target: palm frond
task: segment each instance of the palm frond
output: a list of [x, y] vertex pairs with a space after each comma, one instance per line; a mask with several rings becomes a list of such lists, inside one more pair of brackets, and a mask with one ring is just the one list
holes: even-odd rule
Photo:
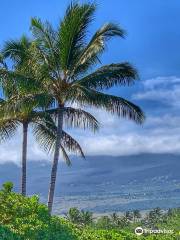
[[2, 92], [5, 97], [9, 97], [12, 96], [12, 92], [16, 91], [15, 90], [13, 78], [13, 73], [4, 68], [0, 68], [0, 86], [2, 90]]
[[[81, 128], [85, 129], [89, 129], [93, 131], [94, 132], [98, 130], [99, 128], [99, 123], [93, 115], [88, 112], [81, 109], [74, 108], [70, 107], [64, 107], [63, 115], [64, 117], [63, 125], [66, 127]], [[53, 109], [51, 109], [47, 110], [47, 114], [48, 112], [56, 121], [57, 117], [57, 108]]]
[[4, 111], [8, 117], [12, 117], [16, 116], [17, 118], [21, 116], [24, 116], [27, 120], [31, 120], [31, 119], [36, 117], [35, 112], [35, 110], [41, 109], [45, 109], [52, 104], [51, 98], [47, 95], [43, 93], [40, 93], [35, 95], [33, 94], [29, 94], [25, 96], [17, 95], [12, 96], [11, 98], [7, 99], [3, 105]]
[[99, 129], [99, 124], [95, 117], [86, 111], [82, 110], [83, 109], [79, 109], [68, 107], [66, 107], [64, 111], [64, 122], [65, 126], [70, 127], [78, 127], [86, 129], [90, 129], [95, 132], [96, 131]]
[[61, 150], [62, 154], [64, 160], [67, 165], [67, 166], [71, 166], [72, 164], [72, 163], [65, 149], [63, 149], [65, 148], [61, 146]]
[[14, 64], [18, 65], [22, 63], [26, 58], [27, 60], [27, 49], [30, 47], [31, 43], [30, 39], [27, 37], [23, 35], [19, 40], [12, 40], [6, 41], [3, 47], [2, 52], [3, 58], [11, 58], [13, 60]]
[[[46, 120], [43, 119], [35, 122], [33, 125], [33, 132], [35, 136], [37, 141], [40, 145], [45, 151], [50, 152], [54, 150], [57, 132], [57, 128], [54, 122], [51, 118], [46, 118]], [[67, 134], [64, 130], [62, 134], [61, 147], [62, 147], [70, 153], [75, 154], [77, 154], [84, 158], [84, 154], [78, 142], [68, 134]]]
[[22, 108], [28, 106], [30, 106], [29, 107], [33, 113], [34, 108], [35, 109], [46, 109], [51, 106], [52, 106], [54, 100], [51, 95], [45, 92], [40, 92], [39, 90], [39, 93], [31, 94], [31, 93], [24, 95], [20, 95], [16, 97], [15, 95], [13, 99], [16, 99], [15, 105], [14, 108], [18, 110], [24, 109]]
[[81, 73], [81, 74], [87, 71], [92, 65], [100, 62], [99, 57], [104, 51], [106, 48], [106, 44], [107, 42], [110, 38], [118, 36], [123, 38], [125, 35], [125, 31], [117, 25], [113, 23], [108, 23], [104, 25], [93, 35], [93, 36], [88, 45], [82, 50], [71, 74], [72, 77], [77, 75]]
[[61, 54], [60, 57], [61, 64], [62, 68], [65, 72], [70, 69], [71, 69], [77, 59], [82, 48], [84, 47], [85, 43], [85, 39], [88, 27], [90, 22], [92, 21], [94, 13], [96, 9], [96, 5], [94, 4], [87, 3], [83, 4], [79, 4], [75, 3], [72, 2], [69, 7], [68, 7], [65, 15], [63, 20], [61, 21], [60, 26], [58, 31], [59, 33], [59, 46]]
[[7, 69], [7, 65], [3, 56], [1, 52], [0, 54], [0, 68]]
[[62, 146], [70, 153], [74, 153], [79, 155], [83, 158], [85, 158], [85, 156], [81, 147], [77, 141], [71, 136], [67, 133], [68, 132], [63, 131], [63, 136], [62, 140], [61, 145]]
[[139, 124], [143, 123], [143, 122], [145, 118], [143, 111], [138, 106], [123, 98], [103, 93], [93, 90], [87, 89], [81, 86], [74, 88], [74, 91], [76, 91], [76, 97], [73, 97], [73, 95], [75, 96], [72, 91], [72, 101], [74, 102], [78, 102], [84, 105], [94, 106], [94, 107], [103, 109], [113, 114], [115, 114], [119, 116], [120, 117], [127, 118], [134, 121]]
[[35, 135], [36, 139], [39, 144], [43, 149], [44, 150], [49, 153], [49, 152], [53, 151], [54, 147], [55, 147], [55, 143], [56, 139], [55, 130], [50, 129], [49, 124], [52, 128], [51, 123], [47, 124], [47, 123], [40, 122], [38, 123], [33, 124], [33, 134]]
[[2, 118], [0, 120], [0, 143], [10, 139], [13, 135], [14, 136], [17, 130], [18, 126], [18, 122], [10, 119]]
[[52, 25], [47, 21], [44, 23], [38, 18], [32, 18], [31, 23], [31, 28], [36, 44], [36, 52], [39, 58], [43, 61], [43, 65], [47, 67], [48, 67], [49, 71], [51, 74], [56, 76], [56, 78], [60, 78], [60, 68], [61, 70], [60, 62], [59, 49], [57, 48], [58, 36], [57, 31], [54, 30]]
[[4, 105], [5, 101], [3, 98], [0, 98], [0, 106], [1, 108], [3, 103]]
[[138, 75], [136, 70], [133, 66], [126, 62], [124, 63], [107, 65], [100, 68], [93, 73], [85, 77], [78, 81], [77, 80], [77, 84], [79, 84], [87, 88], [98, 90], [101, 90], [108, 89], [114, 86], [119, 85], [129, 85], [133, 83], [136, 78], [137, 80]]
[[39, 89], [41, 89], [41, 93], [43, 91], [42, 86], [42, 85], [39, 79], [38, 80], [31, 75], [31, 76], [27, 74], [18, 72], [19, 71], [13, 71], [6, 69], [0, 69], [0, 84], [4, 94], [6, 97], [10, 98], [15, 95], [25, 95], [28, 93], [34, 94], [40, 91]]
[[52, 25], [47, 21], [44, 23], [39, 19], [41, 18], [32, 18], [31, 21], [31, 30], [35, 38], [41, 45], [42, 46], [46, 48], [50, 51], [54, 50], [55, 35], [56, 35], [54, 30], [53, 29]]

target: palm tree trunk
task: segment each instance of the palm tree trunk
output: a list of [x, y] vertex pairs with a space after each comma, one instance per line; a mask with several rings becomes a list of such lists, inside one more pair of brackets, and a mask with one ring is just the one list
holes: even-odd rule
[[23, 143], [22, 148], [22, 169], [21, 184], [21, 191], [22, 195], [26, 196], [26, 169], [27, 153], [27, 137], [28, 127], [28, 123], [23, 123], [23, 141], [22, 145]]
[[58, 121], [57, 132], [55, 148], [54, 157], [51, 172], [50, 184], [48, 198], [48, 206], [49, 214], [53, 213], [52, 212], [53, 200], [54, 199], [55, 185], [57, 173], [58, 166], [59, 154], [61, 142], [62, 135], [63, 119], [63, 106], [59, 106], [58, 111]]

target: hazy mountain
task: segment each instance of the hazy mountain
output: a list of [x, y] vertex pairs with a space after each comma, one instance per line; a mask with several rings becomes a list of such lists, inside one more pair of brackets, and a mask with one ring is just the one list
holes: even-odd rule
[[[87, 157], [86, 161], [75, 158], [73, 160], [73, 166], [69, 169], [64, 163], [60, 163], [59, 167], [56, 192], [56, 203], [55, 210], [57, 213], [66, 211], [70, 206], [77, 206], [85, 209], [89, 209], [98, 212], [121, 211], [134, 208], [145, 209], [159, 206], [163, 208], [175, 207], [180, 206], [180, 156], [176, 155], [148, 154], [142, 154], [144, 155], [118, 157], [104, 156], [99, 156]], [[47, 188], [49, 180], [51, 164], [42, 161], [40, 162], [28, 162], [28, 184], [27, 186], [29, 194], [39, 194], [44, 202], [47, 195]], [[0, 184], [6, 181], [10, 181], [14, 182], [15, 190], [19, 191], [20, 168], [14, 164], [10, 163], [0, 164]]]

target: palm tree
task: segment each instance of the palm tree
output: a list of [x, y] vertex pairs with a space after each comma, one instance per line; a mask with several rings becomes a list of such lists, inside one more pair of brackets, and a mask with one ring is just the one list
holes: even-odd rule
[[81, 213], [79, 209], [75, 208], [70, 208], [67, 214], [66, 213], [66, 218], [71, 222], [75, 224], [80, 224], [81, 220]]
[[100, 229], [104, 229], [102, 230], [107, 229], [105, 230], [113, 229], [113, 224], [112, 226], [111, 218], [108, 216], [102, 216], [98, 218], [96, 224], [97, 228]]
[[86, 226], [91, 225], [93, 222], [93, 213], [92, 213], [88, 211], [81, 210], [81, 223]]
[[[44, 108], [50, 104], [51, 100], [46, 92], [42, 92], [39, 88], [39, 81], [32, 77], [39, 77], [33, 75], [34, 70], [33, 67], [31, 55], [33, 44], [27, 37], [23, 36], [20, 40], [16, 41], [12, 40], [5, 43], [0, 60], [1, 65], [0, 72], [0, 80], [2, 89], [4, 94], [4, 98], [0, 99], [0, 108], [1, 112], [0, 117], [0, 134], [1, 140], [9, 139], [16, 131], [19, 125], [21, 124], [23, 128], [22, 157], [21, 191], [22, 195], [26, 195], [26, 174], [27, 152], [28, 129], [29, 125], [32, 126], [34, 134], [41, 145], [43, 145], [44, 149], [50, 151], [54, 144], [56, 137], [56, 126], [50, 115], [52, 113], [44, 110]], [[79, 118], [84, 124], [84, 128], [89, 127], [96, 129], [98, 128], [98, 123], [92, 115], [84, 111], [78, 109], [68, 108], [64, 116], [67, 115], [71, 121], [70, 125], [78, 126]], [[66, 151], [72, 153], [79, 153], [84, 159], [84, 155], [80, 146], [77, 141], [64, 131], [62, 131], [62, 141], [59, 149], [63, 152], [63, 157], [68, 165], [72, 164]], [[12, 70], [9, 70], [3, 59], [9, 58], [12, 60], [13, 64]], [[78, 122], [76, 120], [78, 115]]]
[[56, 142], [52, 166], [48, 200], [49, 214], [52, 210], [59, 155], [59, 148], [61, 143], [62, 135], [64, 112], [66, 111], [66, 107], [75, 104], [82, 107], [86, 106], [90, 106], [103, 109], [113, 114], [117, 114], [118, 116], [128, 118], [140, 124], [144, 119], [144, 115], [140, 108], [127, 100], [117, 96], [110, 95], [103, 92], [114, 86], [118, 86], [131, 85], [137, 77], [137, 71], [128, 63], [118, 63], [107, 65], [93, 71], [95, 64], [100, 64], [100, 56], [105, 51], [107, 41], [113, 37], [117, 36], [123, 38], [125, 34], [123, 30], [118, 26], [112, 23], [105, 24], [99, 29], [95, 33], [89, 41], [87, 41], [87, 34], [88, 28], [93, 19], [96, 8], [95, 4], [86, 3], [82, 4], [75, 3], [71, 3], [67, 9], [64, 17], [60, 22], [56, 30], [47, 20], [44, 24], [39, 18], [33, 18], [31, 22], [31, 28], [36, 44], [36, 51], [35, 58], [37, 61], [35, 65], [44, 78], [41, 82], [43, 86], [55, 100], [56, 105], [55, 110], [57, 114], [57, 131]]
[[[36, 110], [37, 104], [33, 107], [27, 106], [27, 109], [22, 108], [15, 112], [11, 107], [12, 112], [9, 113], [10, 109], [9, 108], [9, 104], [12, 108], [12, 99], [5, 100], [0, 98], [0, 109], [1, 113], [0, 122], [0, 140], [4, 141], [11, 138], [15, 133], [20, 124], [23, 128], [23, 133], [22, 156], [22, 168], [21, 191], [22, 195], [26, 195], [26, 173], [27, 151], [27, 140], [28, 136], [27, 133], [29, 125], [33, 128], [33, 132], [39, 144], [49, 153], [53, 148], [56, 140], [57, 128], [53, 120], [50, 115], [46, 112]], [[63, 158], [68, 166], [71, 166], [71, 161], [67, 153], [74, 153], [79, 155], [84, 158], [85, 158], [84, 154], [78, 142], [67, 133], [68, 132], [62, 131], [62, 139], [60, 149], [63, 155]], [[84, 111], [76, 110], [76, 114], [77, 113], [81, 114], [81, 120], [84, 117], [85, 120], [88, 121], [88, 117], [93, 117]], [[13, 101], [16, 101], [16, 105], [18, 100], [14, 97]], [[85, 118], [83, 114], [86, 114]], [[28, 99], [26, 96], [26, 100]], [[8, 106], [8, 108], [5, 107]]]
[[133, 211], [133, 218], [135, 223], [136, 221], [137, 220], [141, 218], [141, 214], [139, 210], [137, 209]]
[[[22, 195], [26, 195], [26, 171], [27, 153], [27, 149], [28, 127], [31, 126], [34, 134], [38, 143], [43, 147], [43, 149], [49, 152], [54, 148], [57, 132], [57, 128], [53, 120], [50, 115], [46, 112], [36, 110], [36, 105], [33, 107], [29, 105], [26, 105], [26, 110], [25, 108], [14, 111], [12, 107], [12, 112], [9, 113], [9, 104], [13, 105], [11, 99], [5, 100], [0, 98], [0, 109], [1, 113], [0, 120], [0, 140], [4, 141], [12, 137], [15, 133], [20, 124], [23, 128], [23, 133], [22, 156], [22, 168], [21, 191]], [[71, 166], [71, 161], [67, 153], [74, 153], [79, 155], [84, 158], [84, 154], [78, 142], [73, 138], [66, 132], [62, 130], [62, 139], [60, 149], [63, 155], [63, 158], [68, 166]], [[6, 105], [8, 108], [8, 114], [3, 113], [7, 111]], [[15, 100], [17, 105], [16, 97], [13, 101]]]
[[[19, 125], [22, 124], [23, 131], [22, 152], [22, 163], [21, 186], [21, 193], [26, 196], [26, 170], [27, 154], [27, 150], [28, 128], [30, 123], [36, 124], [41, 118], [45, 120], [45, 116], [43, 112], [36, 111], [39, 104], [38, 100], [37, 89], [35, 90], [33, 85], [35, 82], [31, 78], [27, 78], [24, 74], [28, 66], [30, 69], [30, 62], [27, 61], [27, 57], [30, 51], [31, 41], [27, 37], [23, 36], [20, 40], [16, 41], [10, 41], [6, 42], [2, 51], [1, 58], [1, 62], [5, 62], [6, 58], [10, 58], [12, 61], [12, 71], [9, 70], [7, 64], [2, 64], [0, 73], [1, 81], [1, 85], [4, 97], [0, 100], [1, 114], [0, 124], [1, 126], [1, 138], [3, 139], [10, 138], [16, 131]], [[41, 96], [41, 101], [45, 101], [45, 96]], [[19, 107], [20, 99], [23, 103]], [[34, 93], [35, 98], [32, 97]], [[16, 51], [13, 50], [16, 49]]]
[[78, 208], [70, 208], [67, 214], [66, 213], [66, 218], [70, 221], [75, 224], [81, 225], [85, 225], [85, 226], [89, 225], [93, 223], [93, 214], [91, 212], [77, 209]]
[[117, 213], [113, 213], [110, 217], [111, 217], [111, 221], [113, 225], [113, 226], [118, 227], [119, 227], [120, 224], [121, 226], [121, 219], [118, 215]]
[[155, 225], [163, 220], [162, 218], [163, 216], [162, 211], [161, 209], [157, 207], [157, 208], [154, 209], [150, 211], [146, 214], [146, 220], [148, 224], [148, 225], [152, 227], [152, 226], [155, 227]]
[[128, 211], [126, 211], [124, 216], [127, 220], [128, 221], [132, 221], [133, 217], [133, 216], [132, 212]]

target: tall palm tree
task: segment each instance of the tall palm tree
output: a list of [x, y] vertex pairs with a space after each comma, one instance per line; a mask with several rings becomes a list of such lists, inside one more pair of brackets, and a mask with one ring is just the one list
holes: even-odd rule
[[[28, 127], [31, 126], [34, 134], [38, 143], [43, 147], [43, 149], [49, 152], [54, 148], [56, 138], [57, 130], [56, 126], [53, 120], [50, 115], [42, 111], [38, 111], [33, 108], [29, 109], [27, 112], [23, 109], [17, 111], [10, 114], [1, 114], [7, 110], [6, 105], [12, 104], [12, 101], [8, 102], [7, 100], [0, 99], [0, 109], [1, 113], [0, 120], [0, 141], [4, 141], [11, 138], [15, 133], [20, 124], [21, 126], [22, 124], [23, 132], [22, 155], [22, 163], [21, 186], [21, 191], [22, 195], [26, 196], [26, 174], [27, 152]], [[77, 154], [84, 158], [84, 154], [78, 142], [73, 138], [66, 132], [62, 130], [62, 138], [61, 145], [59, 150], [62, 150], [63, 158], [68, 166], [72, 164], [68, 154], [69, 153]], [[9, 113], [9, 107], [8, 110]]]
[[[21, 126], [22, 124], [23, 132], [22, 157], [22, 162], [21, 193], [26, 196], [26, 172], [27, 152], [27, 148], [28, 130], [29, 126], [32, 127], [35, 136], [38, 143], [42, 146], [45, 151], [49, 152], [54, 149], [55, 142], [57, 133], [57, 128], [49, 112], [47, 111], [37, 110], [37, 106], [41, 106], [33, 100], [35, 99], [27, 95], [23, 98], [17, 99], [17, 95], [12, 95], [11, 98], [0, 99], [0, 141], [4, 141], [10, 139], [15, 133], [20, 124]], [[62, 139], [60, 149], [62, 153], [63, 158], [68, 166], [72, 164], [68, 154], [69, 153], [77, 154], [84, 158], [84, 154], [78, 142], [73, 138], [66, 132], [62, 130]], [[69, 118], [73, 118], [74, 124], [76, 126], [78, 126], [78, 122], [75, 122], [75, 115], [78, 114], [78, 120], [84, 121], [84, 128], [87, 125], [92, 125], [91, 128], [98, 128], [98, 124], [91, 114], [84, 111], [72, 108], [65, 111]], [[20, 107], [17, 108], [18, 102], [20, 102]], [[21, 103], [24, 102], [24, 105]]]
[[[0, 82], [4, 97], [0, 99], [0, 136], [1, 140], [9, 139], [16, 131], [19, 125], [21, 124], [23, 129], [22, 156], [21, 192], [24, 195], [26, 195], [26, 174], [27, 152], [28, 129], [29, 125], [32, 126], [34, 134], [41, 145], [44, 145], [44, 149], [49, 151], [54, 144], [56, 137], [56, 127], [50, 115], [51, 111], [49, 113], [43, 109], [51, 103], [51, 100], [48, 94], [40, 90], [39, 82], [34, 77], [38, 77], [33, 75], [34, 70], [32, 62], [31, 53], [33, 49], [33, 42], [24, 36], [19, 40], [17, 41], [12, 40], [5, 43], [0, 60]], [[89, 127], [96, 130], [98, 127], [98, 123], [92, 115], [84, 111], [78, 109], [68, 108], [66, 113], [71, 121], [70, 124], [74, 126], [79, 126], [79, 119], [84, 122], [84, 128]], [[79, 153], [83, 158], [84, 155], [80, 146], [77, 141], [64, 131], [62, 131], [62, 141], [59, 150], [62, 150], [63, 157], [69, 166], [71, 163], [67, 151], [73, 153]], [[3, 59], [10, 58], [12, 61], [12, 70], [9, 70]]]
[[124, 217], [125, 217], [127, 221], [132, 221], [133, 219], [133, 213], [129, 211], [126, 211], [124, 215]]
[[133, 219], [134, 223], [141, 218], [141, 214], [139, 210], [138, 209], [134, 209], [136, 210], [133, 210], [132, 214], [133, 212]]
[[[23, 36], [20, 40], [16, 41], [10, 41], [6, 42], [2, 51], [1, 58], [1, 62], [5, 62], [8, 57], [12, 60], [12, 71], [9, 70], [7, 64], [2, 64], [0, 74], [1, 86], [4, 97], [0, 102], [1, 112], [0, 124], [1, 136], [3, 139], [8, 138], [13, 134], [14, 134], [20, 124], [22, 124], [23, 131], [22, 152], [22, 163], [21, 186], [21, 193], [26, 196], [26, 170], [27, 154], [27, 150], [28, 128], [30, 123], [34, 123], [38, 122], [41, 118], [45, 120], [44, 113], [34, 110], [39, 106], [37, 91], [32, 84], [36, 83], [31, 78], [27, 78], [24, 74], [26, 71], [27, 67], [30, 67], [30, 62], [27, 61], [27, 57], [31, 46], [31, 41], [27, 37]], [[41, 102], [45, 100], [45, 96], [42, 95], [39, 99]], [[33, 93], [37, 99], [33, 98], [32, 100]], [[19, 105], [20, 99], [23, 104]], [[12, 50], [16, 49], [16, 51]]]
[[118, 227], [119, 227], [119, 226], [121, 223], [121, 219], [118, 215], [117, 213], [113, 213], [110, 217], [111, 217], [111, 221], [113, 225], [113, 226]]
[[52, 210], [59, 155], [59, 148], [61, 143], [62, 135], [64, 113], [67, 107], [77, 103], [80, 106], [91, 106], [103, 109], [113, 114], [117, 114], [118, 116], [128, 118], [140, 124], [144, 119], [144, 115], [140, 108], [127, 100], [117, 96], [110, 95], [104, 92], [114, 86], [122, 86], [132, 84], [137, 77], [137, 71], [128, 63], [117, 63], [104, 66], [94, 71], [94, 66], [101, 63], [99, 58], [106, 49], [106, 42], [113, 37], [124, 37], [125, 33], [118, 25], [111, 23], [106, 24], [96, 31], [89, 41], [87, 36], [88, 28], [93, 19], [96, 8], [95, 4], [86, 3], [82, 4], [75, 3], [71, 3], [67, 9], [64, 17], [59, 23], [56, 30], [47, 20], [44, 24], [39, 18], [33, 18], [31, 22], [31, 28], [36, 44], [36, 56], [39, 72], [44, 73], [44, 78], [41, 82], [44, 88], [47, 89], [56, 102], [56, 106], [55, 110], [57, 114], [57, 131], [56, 142], [52, 166], [48, 200], [49, 214]]

